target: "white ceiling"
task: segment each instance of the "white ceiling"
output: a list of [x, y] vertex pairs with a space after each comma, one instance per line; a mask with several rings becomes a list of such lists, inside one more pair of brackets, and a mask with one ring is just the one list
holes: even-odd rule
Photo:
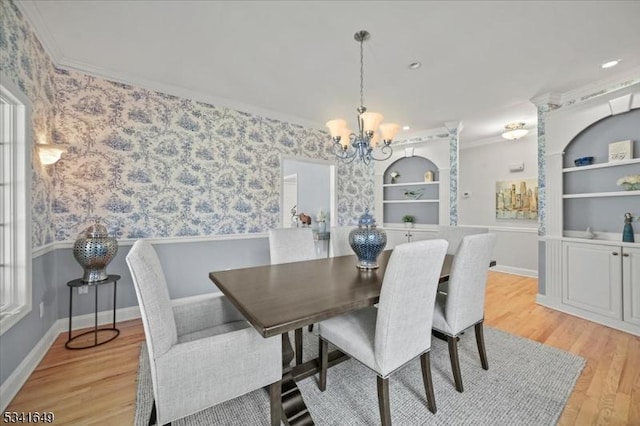
[[[259, 112], [320, 128], [327, 119], [342, 117], [354, 120], [359, 102], [359, 45], [352, 37], [357, 30], [366, 29], [373, 35], [365, 45], [365, 104], [369, 110], [383, 113], [386, 120], [412, 126], [412, 132], [441, 127], [448, 121], [463, 121], [462, 143], [496, 137], [507, 122], [525, 121], [528, 127], [535, 127], [536, 111], [529, 99], [550, 92], [565, 92], [587, 84], [640, 70], [640, 1], [368, 1], [131, 1], [23, 0], [18, 2], [58, 66], [78, 69], [104, 77], [251, 112]], [[621, 59], [619, 66], [605, 70], [598, 65], [612, 59]], [[419, 60], [424, 65], [416, 71], [408, 70], [408, 64]]]

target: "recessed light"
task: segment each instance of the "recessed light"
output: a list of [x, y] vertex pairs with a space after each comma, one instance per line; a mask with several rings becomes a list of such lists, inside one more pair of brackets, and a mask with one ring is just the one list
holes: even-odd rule
[[415, 70], [421, 67], [421, 62], [414, 62], [408, 65], [409, 69], [414, 70]]
[[619, 60], [614, 60], [601, 64], [601, 68], [606, 69], [606, 68], [610, 68], [615, 66], [621, 61]]
[[402, 130], [405, 131], [410, 130], [410, 126], [406, 125], [402, 127]]

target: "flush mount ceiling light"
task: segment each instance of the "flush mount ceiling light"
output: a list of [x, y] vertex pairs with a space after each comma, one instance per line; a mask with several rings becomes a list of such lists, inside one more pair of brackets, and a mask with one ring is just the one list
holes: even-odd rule
[[525, 136], [528, 132], [528, 130], [524, 128], [525, 124], [524, 122], [518, 122], [514, 123], [510, 123], [505, 126], [505, 132], [501, 134], [503, 138], [510, 140], [516, 140]]
[[615, 66], [621, 61], [619, 60], [613, 60], [605, 63], [601, 64], [601, 68], [606, 69], [606, 68], [610, 68]]
[[[357, 119], [358, 131], [354, 134], [348, 129], [346, 119], [337, 119], [331, 120], [326, 123], [333, 141], [334, 155], [347, 164], [358, 158], [367, 165], [372, 161], [383, 161], [391, 157], [393, 150], [390, 145], [400, 126], [394, 123], [381, 123], [383, 118], [381, 114], [367, 111], [363, 101], [364, 86], [363, 81], [363, 43], [370, 38], [370, 33], [364, 30], [355, 33], [354, 38], [360, 45], [360, 105], [357, 109], [358, 114]], [[374, 157], [373, 150], [379, 146], [380, 138], [383, 145], [379, 147], [383, 157]]]

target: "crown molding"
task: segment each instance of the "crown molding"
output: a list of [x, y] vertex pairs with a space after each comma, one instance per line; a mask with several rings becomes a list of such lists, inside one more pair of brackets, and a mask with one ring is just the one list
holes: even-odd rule
[[537, 107], [549, 105], [560, 105], [562, 101], [562, 95], [557, 93], [547, 93], [540, 95], [536, 96], [530, 99], [530, 102], [534, 104]]
[[77, 61], [64, 60], [55, 64], [58, 68], [70, 70], [97, 77], [110, 81], [158, 92], [215, 106], [255, 115], [262, 117], [299, 125], [318, 130], [324, 130], [324, 125], [299, 117], [289, 115], [220, 97], [161, 82], [149, 80], [124, 73], [94, 66]]
[[95, 66], [79, 61], [72, 60], [64, 56], [41, 14], [36, 3], [22, 0], [16, 3], [35, 33], [56, 68], [78, 72], [111, 81], [175, 96], [229, 109], [302, 126], [318, 130], [325, 130], [325, 124], [298, 117], [213, 95], [158, 81], [150, 80], [110, 69]]
[[534, 97], [529, 100], [538, 107], [548, 105], [555, 105], [557, 109], [564, 108], [573, 105], [578, 104], [596, 97], [600, 96], [640, 83], [640, 66], [630, 70], [616, 74], [604, 79], [599, 80], [563, 93], [549, 93]]
[[20, 12], [22, 13], [32, 30], [36, 35], [40, 43], [54, 65], [64, 58], [53, 35], [38, 9], [36, 2], [21, 0], [14, 0], [14, 3]]
[[435, 141], [448, 140], [450, 135], [448, 129], [445, 127], [441, 127], [437, 128], [431, 129], [411, 133], [403, 138], [395, 140], [392, 145], [396, 146], [412, 144], [417, 144]]

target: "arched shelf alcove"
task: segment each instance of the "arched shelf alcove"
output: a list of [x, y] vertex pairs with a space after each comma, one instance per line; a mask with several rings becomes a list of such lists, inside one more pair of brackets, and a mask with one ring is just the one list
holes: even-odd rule
[[440, 173], [436, 164], [427, 158], [420, 156], [413, 156], [396, 159], [385, 169], [383, 177], [383, 223], [401, 223], [403, 216], [410, 215], [414, 217], [417, 224], [430, 225], [439, 225], [439, 203], [440, 199], [439, 178]]
[[[574, 137], [564, 149], [563, 162], [563, 223], [564, 233], [575, 231], [584, 231], [587, 227], [595, 231], [619, 234], [624, 212], [635, 212], [640, 204], [640, 191], [627, 191], [616, 183], [621, 177], [632, 175], [640, 175], [640, 116], [640, 109], [634, 109], [627, 112], [603, 118], [590, 125]], [[630, 141], [635, 157], [624, 161], [609, 161], [609, 144], [619, 141]], [[573, 161], [583, 157], [594, 157], [593, 165], [576, 167]]]

